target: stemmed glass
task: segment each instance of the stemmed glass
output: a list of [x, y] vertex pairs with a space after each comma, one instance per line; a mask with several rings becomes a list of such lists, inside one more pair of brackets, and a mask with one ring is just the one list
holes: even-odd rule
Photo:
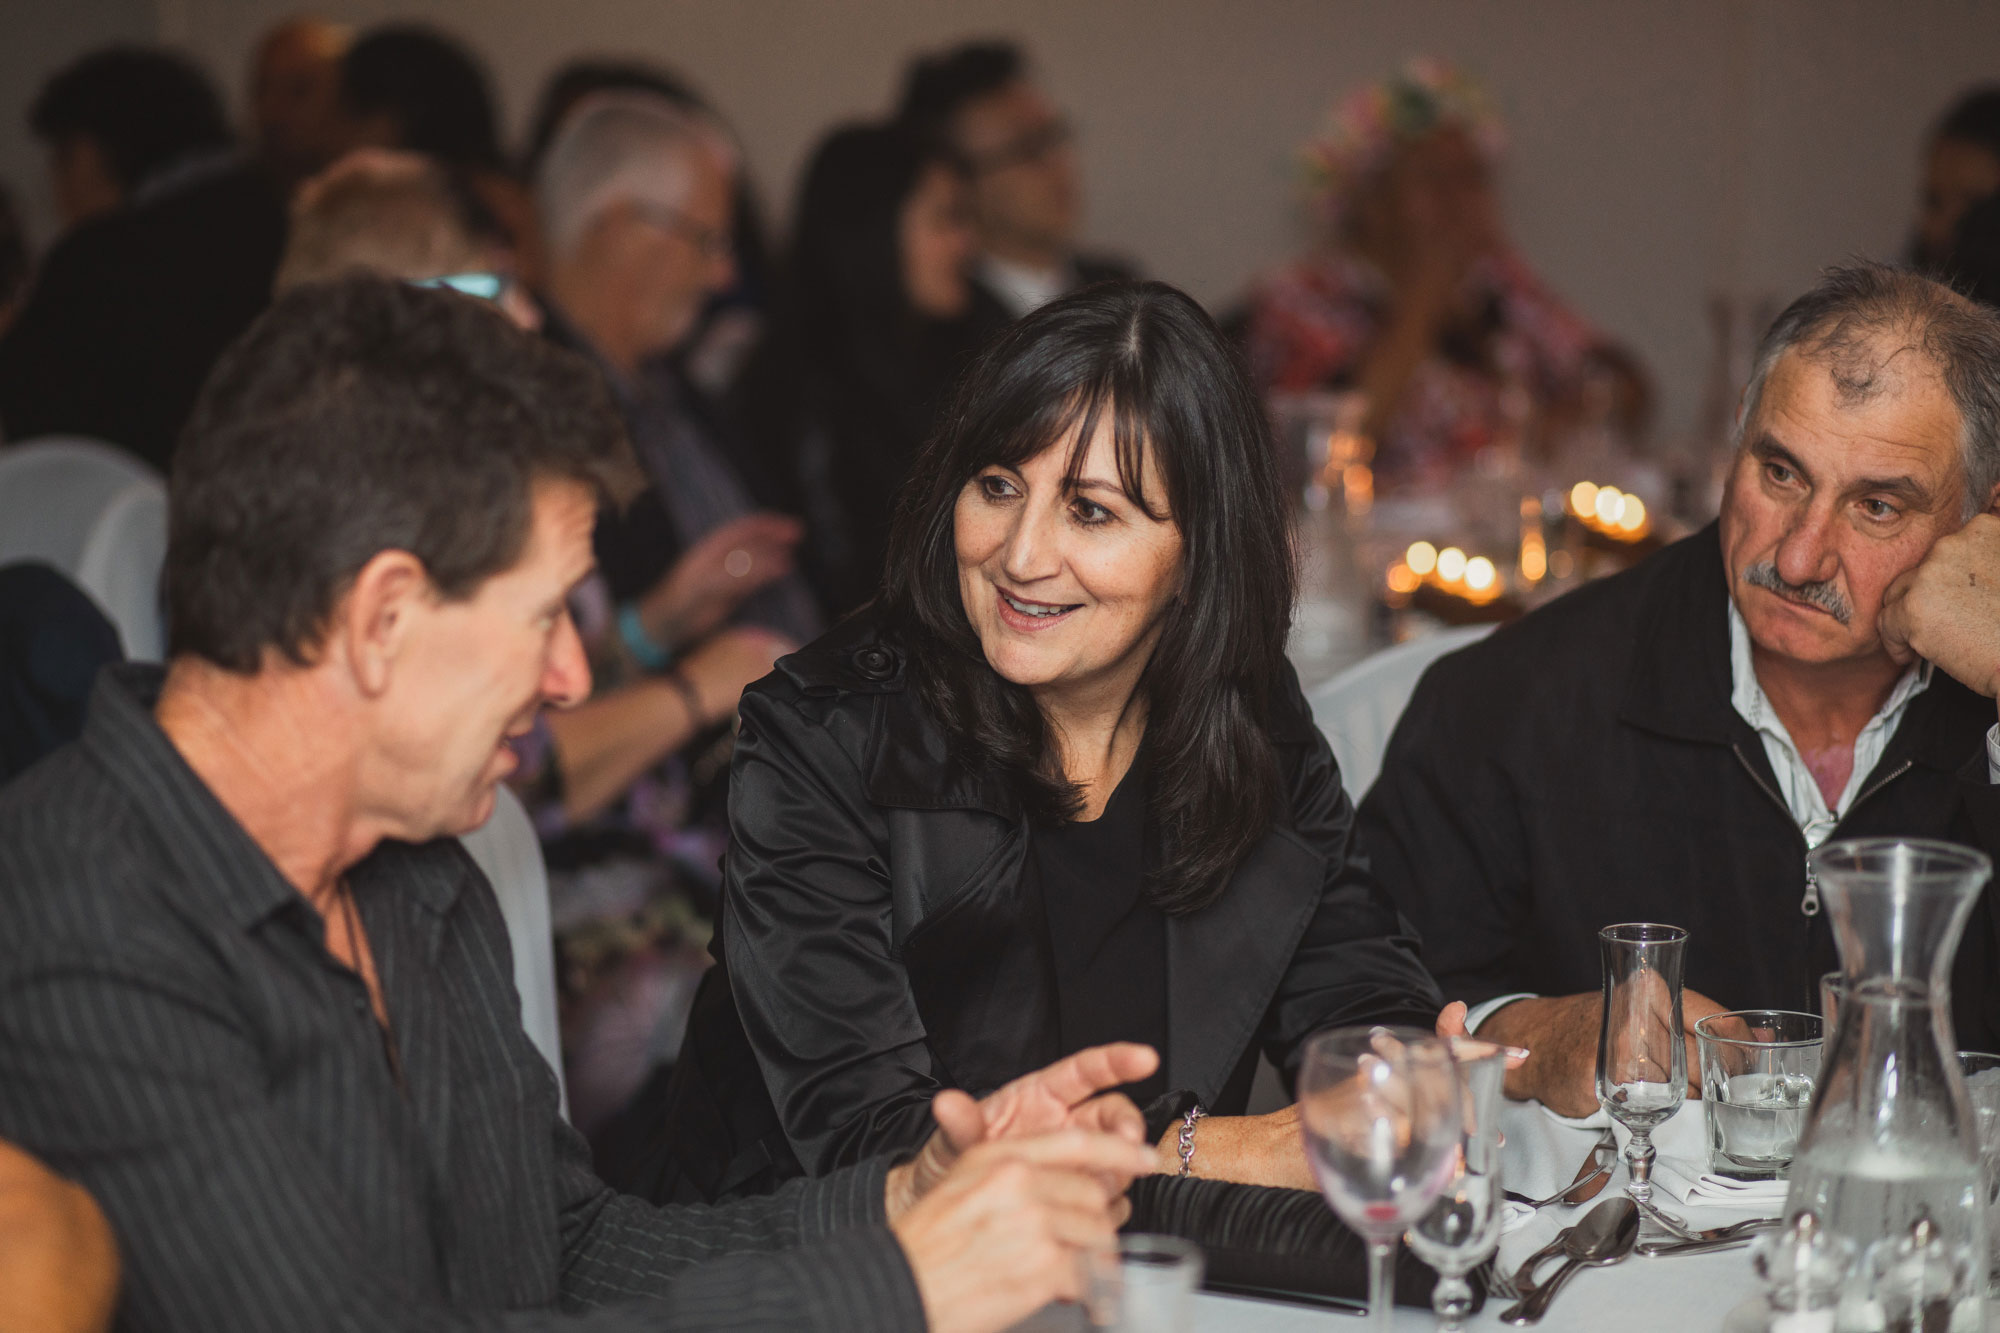
[[1625, 1153], [1629, 1173], [1628, 1194], [1639, 1202], [1651, 1202], [1650, 1173], [1657, 1153], [1651, 1142], [1652, 1131], [1682, 1108], [1687, 1088], [1687, 1062], [1682, 1010], [1683, 969], [1687, 930], [1651, 922], [1611, 925], [1599, 931], [1603, 973], [1603, 1008], [1596, 1062], [1597, 1097], [1604, 1109], [1631, 1132]]
[[1367, 1243], [1370, 1259], [1369, 1294], [1372, 1327], [1379, 1333], [1391, 1328], [1394, 1256], [1397, 1239], [1437, 1198], [1452, 1174], [1463, 1135], [1461, 1085], [1448, 1042], [1416, 1029], [1377, 1027], [1341, 1029], [1320, 1034], [1307, 1043], [1299, 1080], [1299, 1112], [1307, 1157], [1331, 1209]]
[[1501, 1175], [1499, 1118], [1506, 1057], [1503, 1049], [1488, 1043], [1461, 1040], [1453, 1048], [1463, 1091], [1462, 1149], [1439, 1197], [1411, 1226], [1405, 1237], [1412, 1251], [1441, 1276], [1432, 1298], [1441, 1333], [1458, 1333], [1471, 1309], [1474, 1291], [1465, 1276], [1497, 1249], [1504, 1211]]

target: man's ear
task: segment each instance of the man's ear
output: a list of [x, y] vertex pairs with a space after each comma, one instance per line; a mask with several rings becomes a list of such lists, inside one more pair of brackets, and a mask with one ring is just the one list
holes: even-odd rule
[[1996, 482], [1989, 495], [1987, 501], [1980, 511], [1986, 514], [2000, 516], [2000, 482]]
[[373, 697], [386, 690], [396, 662], [406, 648], [413, 618], [431, 598], [431, 583], [422, 562], [409, 552], [398, 550], [380, 551], [363, 566], [334, 612], [334, 632], [341, 639], [359, 694]]

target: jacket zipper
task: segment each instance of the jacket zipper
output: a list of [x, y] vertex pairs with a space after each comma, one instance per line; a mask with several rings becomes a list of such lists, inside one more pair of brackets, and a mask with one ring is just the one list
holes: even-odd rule
[[[1731, 748], [1746, 772], [1757, 786], [1786, 814], [1789, 823], [1792, 819], [1791, 809], [1781, 796], [1763, 777], [1748, 760], [1739, 743], [1732, 743]], [[1905, 760], [1902, 764], [1867, 787], [1857, 795], [1843, 819], [1850, 816], [1868, 799], [1913, 767], [1913, 761]], [[1820, 890], [1808, 858], [1805, 868], [1805, 891], [1800, 903], [1800, 911], [1807, 919], [1817, 916], [1821, 909]]]

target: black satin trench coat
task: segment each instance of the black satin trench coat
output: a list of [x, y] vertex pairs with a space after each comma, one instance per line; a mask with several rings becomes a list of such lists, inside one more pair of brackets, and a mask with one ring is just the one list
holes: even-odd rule
[[[744, 694], [732, 776], [730, 837], [713, 970], [703, 982], [652, 1157], [633, 1185], [657, 1199], [715, 1199], [759, 1192], [801, 1172], [816, 1175], [875, 1154], [915, 1149], [931, 1131], [930, 1100], [945, 1086], [983, 1094], [1036, 1067], [1049, 1055], [1053, 984], [1022, 885], [1030, 826], [1007, 785], [952, 758], [942, 731], [905, 687], [904, 652], [864, 613], [787, 659]], [[1261, 1048], [1291, 1083], [1305, 1038], [1325, 1027], [1376, 1021], [1431, 1026], [1441, 1002], [1410, 927], [1348, 855], [1354, 808], [1288, 667], [1272, 729], [1289, 800], [1280, 819], [1252, 849], [1214, 905], [1167, 921], [1167, 1095], [1149, 1108], [1156, 1130], [1193, 1100], [1219, 1114], [1242, 1113]]]

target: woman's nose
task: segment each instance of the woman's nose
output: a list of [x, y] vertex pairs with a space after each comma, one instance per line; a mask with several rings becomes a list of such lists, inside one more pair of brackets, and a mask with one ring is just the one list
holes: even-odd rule
[[1049, 509], [1031, 504], [1022, 508], [1002, 551], [1002, 569], [1011, 581], [1023, 584], [1050, 577], [1060, 571], [1061, 563], [1056, 515]]

